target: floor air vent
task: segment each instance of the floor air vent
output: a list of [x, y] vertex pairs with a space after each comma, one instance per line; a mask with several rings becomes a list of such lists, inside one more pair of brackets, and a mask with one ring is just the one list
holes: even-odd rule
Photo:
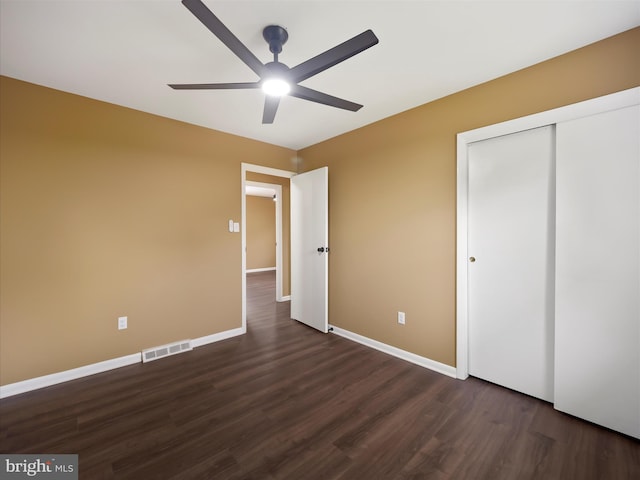
[[191, 340], [184, 340], [182, 341], [173, 343], [148, 349], [142, 351], [142, 361], [146, 363], [147, 362], [159, 359], [168, 356], [192, 350]]

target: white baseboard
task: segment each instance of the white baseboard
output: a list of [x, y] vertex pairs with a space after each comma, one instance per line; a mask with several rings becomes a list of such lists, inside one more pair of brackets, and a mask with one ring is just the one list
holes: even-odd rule
[[96, 363], [68, 370], [9, 384], [0, 387], [0, 398], [3, 398], [46, 387], [95, 374], [141, 362], [141, 353], [137, 353]]
[[[141, 362], [141, 353], [132, 354], [65, 371], [34, 378], [6, 385], [0, 387], [0, 398], [4, 398], [95, 374]], [[456, 369], [450, 366], [374, 340], [335, 326], [331, 326], [333, 333], [356, 342], [445, 375], [456, 379]], [[244, 328], [237, 328], [198, 338], [191, 341], [194, 348], [231, 338], [246, 333]]]
[[247, 268], [246, 273], [253, 273], [269, 271], [275, 271], [276, 269], [276, 267], [265, 267], [267, 268], [248, 269]]
[[291, 296], [289, 295], [285, 296], [284, 296], [279, 299], [277, 299], [277, 302], [284, 302], [289, 301], [291, 300]]
[[191, 340], [191, 343], [194, 348], [220, 341], [244, 334], [246, 333], [246, 329], [241, 327], [239, 328], [233, 329], [206, 336], [201, 337]]
[[[124, 356], [68, 370], [26, 380], [6, 385], [0, 386], [0, 399], [19, 394], [73, 380], [141, 362], [143, 354], [139, 353]], [[238, 328], [190, 340], [194, 348], [198, 347], [246, 333], [244, 328]]]
[[456, 378], [456, 368], [412, 353], [349, 331], [331, 325], [332, 332], [340, 336], [399, 358], [450, 377]]

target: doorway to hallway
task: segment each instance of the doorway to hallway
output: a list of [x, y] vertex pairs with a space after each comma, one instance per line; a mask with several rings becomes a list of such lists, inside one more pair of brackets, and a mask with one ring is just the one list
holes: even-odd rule
[[290, 319], [290, 301], [280, 302], [276, 301], [275, 290], [276, 292], [276, 276], [275, 271], [252, 272], [246, 273], [247, 297], [247, 331], [256, 334], [269, 336], [277, 333], [279, 323], [284, 319]]

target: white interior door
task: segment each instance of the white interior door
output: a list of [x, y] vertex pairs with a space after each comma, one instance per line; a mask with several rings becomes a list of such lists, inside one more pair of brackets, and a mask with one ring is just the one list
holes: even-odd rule
[[640, 106], [629, 107], [557, 124], [557, 240], [555, 408], [638, 438], [640, 437]]
[[552, 125], [476, 142], [468, 146], [468, 255], [469, 371], [472, 375], [548, 401], [553, 401], [554, 263], [555, 222], [554, 177], [554, 131]]
[[328, 333], [328, 166], [291, 177], [291, 317], [323, 332]]

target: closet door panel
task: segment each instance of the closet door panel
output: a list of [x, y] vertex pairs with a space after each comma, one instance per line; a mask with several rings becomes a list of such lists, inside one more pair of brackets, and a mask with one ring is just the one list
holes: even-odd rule
[[553, 127], [547, 126], [477, 142], [469, 146], [468, 246], [470, 254], [468, 275], [469, 323], [469, 374], [548, 401], [553, 401], [553, 313], [554, 243], [553, 158], [554, 152]]
[[555, 408], [629, 435], [640, 437], [640, 106], [629, 107], [558, 124], [556, 131], [557, 188], [556, 193], [556, 279], [555, 342]]

